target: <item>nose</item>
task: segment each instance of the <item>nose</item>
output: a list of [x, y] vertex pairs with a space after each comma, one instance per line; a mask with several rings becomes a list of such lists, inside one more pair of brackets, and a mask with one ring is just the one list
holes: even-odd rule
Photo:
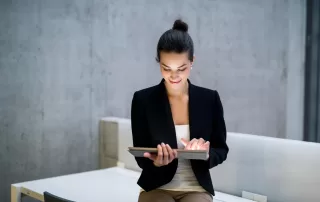
[[171, 72], [170, 78], [171, 77], [173, 79], [179, 78], [178, 77], [178, 73], [176, 72]]

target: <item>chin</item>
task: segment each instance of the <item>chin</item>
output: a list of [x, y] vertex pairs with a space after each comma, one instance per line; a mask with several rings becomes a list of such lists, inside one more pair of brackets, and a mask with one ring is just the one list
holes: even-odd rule
[[182, 85], [170, 84], [170, 88], [171, 88], [175, 90], [177, 90], [182, 89]]

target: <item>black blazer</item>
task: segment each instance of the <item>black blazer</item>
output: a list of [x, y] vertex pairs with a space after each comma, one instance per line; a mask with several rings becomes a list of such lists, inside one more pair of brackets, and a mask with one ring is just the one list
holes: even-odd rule
[[[215, 195], [209, 170], [226, 160], [229, 149], [226, 143], [226, 128], [223, 113], [223, 108], [217, 91], [212, 90], [192, 85], [188, 79], [189, 85], [189, 116], [190, 138], [202, 138], [207, 141], [210, 141], [210, 147], [209, 158], [207, 161], [201, 160], [190, 160], [193, 171], [200, 185], [207, 191], [213, 195]], [[177, 141], [175, 132], [175, 128], [171, 112], [170, 105], [163, 79], [161, 83], [155, 86], [135, 92], [132, 99], [131, 116], [131, 123], [134, 147], [155, 147], [162, 142], [168, 144], [173, 148], [177, 148]], [[135, 157], [137, 163], [142, 170], [141, 176], [138, 181], [138, 185], [146, 191], [150, 191], [170, 182], [175, 174], [178, 164], [178, 160], [176, 159], [166, 166], [158, 167], [154, 166], [153, 162], [147, 158], [141, 157]]]

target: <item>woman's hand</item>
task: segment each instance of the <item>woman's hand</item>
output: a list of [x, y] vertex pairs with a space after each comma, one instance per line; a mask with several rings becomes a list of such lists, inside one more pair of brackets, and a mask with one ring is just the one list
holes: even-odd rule
[[208, 154], [208, 158], [209, 158], [210, 142], [208, 141], [206, 141], [202, 138], [198, 139], [194, 138], [190, 141], [188, 141], [183, 138], [181, 138], [181, 140], [182, 144], [186, 147], [183, 149], [188, 150], [206, 150]]
[[177, 151], [173, 149], [167, 144], [161, 143], [162, 144], [157, 146], [158, 152], [158, 154], [153, 154], [147, 153], [149, 152], [144, 153], [144, 157], [148, 158], [153, 161], [155, 166], [159, 167], [162, 166], [167, 165], [173, 161], [177, 156]]

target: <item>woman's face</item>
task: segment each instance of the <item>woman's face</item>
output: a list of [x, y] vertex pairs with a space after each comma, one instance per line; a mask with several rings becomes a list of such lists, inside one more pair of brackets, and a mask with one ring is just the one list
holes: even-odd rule
[[190, 61], [188, 57], [188, 53], [187, 52], [183, 53], [179, 53], [169, 52], [171, 53], [164, 52], [160, 52], [160, 67], [162, 76], [166, 82], [166, 86], [172, 89], [173, 90], [180, 90], [184, 89], [185, 86], [189, 77], [191, 68], [193, 62]]

